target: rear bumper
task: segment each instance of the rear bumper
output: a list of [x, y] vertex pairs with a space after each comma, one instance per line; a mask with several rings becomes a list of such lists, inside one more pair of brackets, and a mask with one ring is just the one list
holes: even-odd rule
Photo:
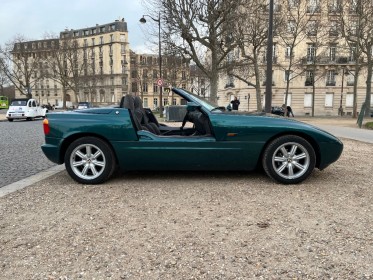
[[60, 155], [59, 157], [60, 150], [59, 146], [48, 144], [43, 144], [41, 147], [42, 150], [44, 154], [48, 159], [54, 163], [61, 164], [64, 162], [60, 160]]

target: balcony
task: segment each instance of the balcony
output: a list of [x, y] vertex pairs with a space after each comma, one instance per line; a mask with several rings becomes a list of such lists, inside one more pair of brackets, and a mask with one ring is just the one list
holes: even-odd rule
[[336, 81], [329, 80], [331, 81], [326, 81], [326, 86], [335, 86], [336, 85]]
[[233, 82], [229, 82], [231, 83], [227, 83], [224, 88], [226, 89], [229, 88], [234, 88], [235, 86]]
[[316, 13], [320, 13], [321, 11], [321, 10], [320, 6], [308, 6], [307, 9], [307, 13], [313, 13], [311, 14]]
[[328, 13], [331, 14], [340, 14], [342, 12], [342, 8], [340, 4], [336, 5], [330, 5], [328, 8]]
[[306, 79], [305, 84], [305, 86], [313, 86], [314, 84], [314, 83], [313, 79]]

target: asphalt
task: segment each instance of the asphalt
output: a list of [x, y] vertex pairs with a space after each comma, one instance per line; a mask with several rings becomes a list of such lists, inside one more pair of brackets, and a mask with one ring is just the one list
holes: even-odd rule
[[[329, 132], [334, 135], [340, 138], [345, 138], [373, 144], [373, 130], [362, 129], [358, 128], [356, 124], [356, 120], [345, 118], [341, 119], [341, 118], [332, 117], [328, 118], [324, 117], [325, 118], [299, 118], [299, 120], [312, 124], [319, 127], [324, 130]], [[23, 179], [19, 181], [5, 186], [0, 188], [0, 197], [6, 196], [8, 194], [24, 188], [45, 179], [58, 173], [65, 169], [64, 165], [58, 165], [60, 166], [55, 166], [39, 173]], [[0, 110], [0, 121], [7, 121], [4, 110]]]

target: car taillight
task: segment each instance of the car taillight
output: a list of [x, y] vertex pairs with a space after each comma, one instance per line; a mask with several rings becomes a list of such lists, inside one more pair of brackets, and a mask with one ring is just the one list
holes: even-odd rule
[[49, 122], [48, 119], [44, 119], [43, 122], [43, 127], [45, 136], [46, 134], [47, 136], [50, 132]]

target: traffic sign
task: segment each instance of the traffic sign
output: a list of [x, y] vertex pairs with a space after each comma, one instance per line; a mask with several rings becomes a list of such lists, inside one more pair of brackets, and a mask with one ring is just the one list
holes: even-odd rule
[[163, 81], [160, 77], [157, 81], [157, 84], [158, 86], [162, 86], [163, 85]]

